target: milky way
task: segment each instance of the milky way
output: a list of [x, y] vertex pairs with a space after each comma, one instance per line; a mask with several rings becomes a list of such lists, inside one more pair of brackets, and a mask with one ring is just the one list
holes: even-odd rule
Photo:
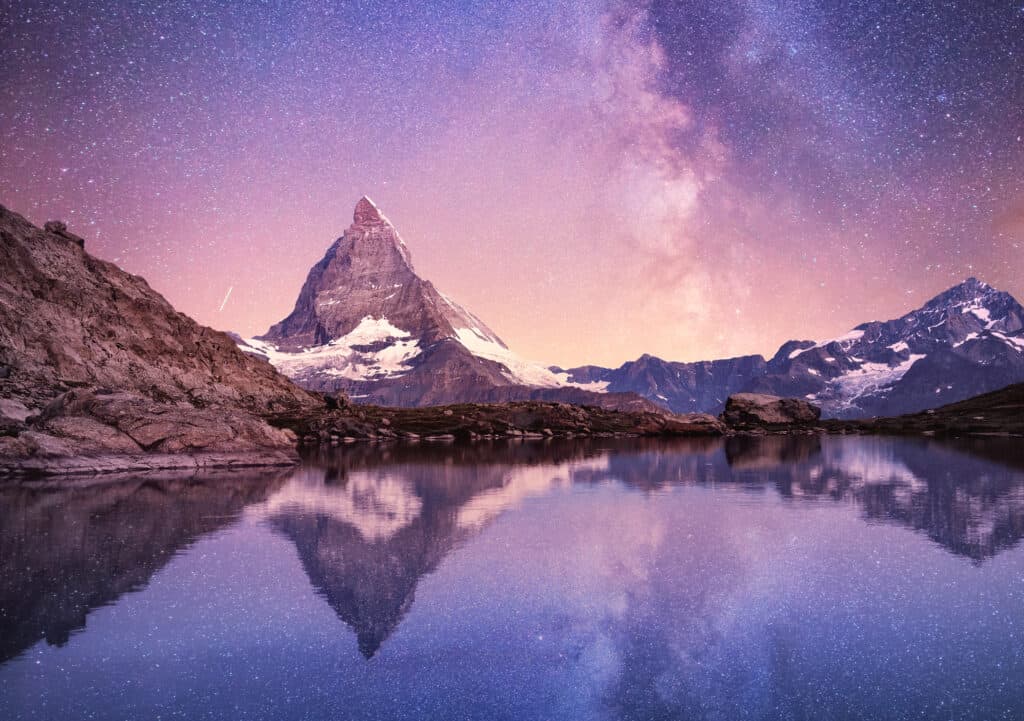
[[0, 2], [0, 202], [38, 222], [62, 217], [93, 252], [143, 276], [179, 308], [205, 323], [249, 335], [287, 315], [306, 271], [350, 222], [354, 203], [364, 192], [374, 198], [403, 234], [419, 272], [482, 318], [521, 354], [563, 364], [621, 362], [647, 351], [677, 361], [774, 350], [786, 338], [831, 337], [864, 320], [895, 317], [971, 274], [1024, 298], [1024, 2], [690, 0], [669, 2], [64, 3]]

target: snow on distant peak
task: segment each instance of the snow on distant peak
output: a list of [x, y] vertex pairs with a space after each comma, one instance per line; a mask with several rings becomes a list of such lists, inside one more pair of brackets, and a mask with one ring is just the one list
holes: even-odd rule
[[967, 314], [969, 313], [975, 316], [980, 322], [984, 323], [986, 328], [991, 328], [996, 321], [992, 320], [989, 309], [979, 303], [964, 307], [961, 311], [962, 314]]
[[555, 373], [541, 363], [525, 360], [477, 327], [471, 328], [455, 328], [456, 340], [475, 356], [500, 363], [508, 369], [506, 376], [512, 382], [529, 386], [553, 388], [562, 387], [574, 387], [597, 392], [605, 392], [609, 382], [576, 383], [569, 381], [569, 373]]
[[[507, 348], [501, 339], [495, 334], [487, 328], [486, 324], [471, 312], [441, 291], [436, 291], [442, 300], [453, 310], [457, 318], [449, 318], [453, 325], [457, 327], [460, 322], [467, 322], [472, 325], [471, 329], [475, 334], [486, 341], [499, 345], [503, 348]], [[469, 330], [464, 327], [463, 330]]]
[[865, 331], [858, 329], [854, 329], [839, 337], [818, 342], [811, 346], [793, 351], [788, 356], [791, 361], [805, 352], [817, 348], [822, 348], [834, 343], [838, 343], [844, 347], [852, 344], [863, 337]]

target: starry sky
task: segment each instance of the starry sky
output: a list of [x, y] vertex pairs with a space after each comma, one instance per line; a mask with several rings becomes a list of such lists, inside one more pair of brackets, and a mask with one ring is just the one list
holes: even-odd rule
[[647, 352], [675, 361], [772, 352], [787, 338], [830, 338], [863, 321], [896, 317], [971, 274], [1024, 299], [1024, 1], [812, 0], [547, 1], [187, 2], [0, 2], [0, 202], [39, 223], [60, 217], [99, 255], [143, 276], [179, 309], [214, 327], [254, 335], [288, 314], [309, 268], [350, 223], [353, 205], [364, 192], [377, 202], [403, 235], [419, 272], [486, 321], [520, 355], [559, 364], [619, 364]]

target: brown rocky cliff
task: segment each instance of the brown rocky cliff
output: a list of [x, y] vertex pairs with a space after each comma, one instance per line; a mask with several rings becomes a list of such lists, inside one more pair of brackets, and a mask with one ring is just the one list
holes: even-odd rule
[[207, 328], [178, 312], [143, 280], [89, 254], [63, 223], [50, 222], [44, 230], [0, 205], [0, 253], [5, 271], [0, 278], [0, 395], [5, 408], [0, 426], [0, 466], [22, 464], [27, 457], [52, 466], [58, 458], [110, 453], [246, 452], [268, 449], [291, 449], [292, 437], [266, 424], [265, 417], [280, 414], [295, 415], [321, 406], [320, 398], [299, 388], [265, 362], [241, 352], [226, 334]]

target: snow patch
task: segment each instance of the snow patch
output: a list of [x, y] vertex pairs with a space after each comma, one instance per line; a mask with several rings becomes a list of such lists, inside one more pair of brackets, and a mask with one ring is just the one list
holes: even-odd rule
[[[321, 375], [357, 380], [379, 379], [400, 376], [412, 369], [409, 363], [421, 353], [418, 339], [412, 339], [409, 333], [393, 325], [385, 318], [365, 316], [351, 332], [326, 344], [297, 351], [281, 351], [275, 344], [255, 339], [245, 339], [245, 343], [257, 351], [284, 374], [293, 377], [313, 372]], [[357, 350], [354, 346], [371, 346], [387, 342], [384, 347], [374, 351]]]
[[962, 314], [972, 313], [979, 321], [986, 324], [985, 328], [991, 328], [995, 322], [991, 318], [990, 311], [979, 304], [966, 307], [962, 310]]
[[[805, 352], [817, 348], [822, 348], [832, 343], [837, 343], [844, 347], [848, 346], [861, 339], [864, 334], [864, 330], [855, 329], [839, 337], [818, 342], [814, 345], [809, 347], [792, 351], [788, 356], [790, 360], [794, 359]], [[835, 359], [825, 359], [829, 361]]]
[[901, 379], [914, 364], [926, 356], [922, 354], [911, 354], [907, 360], [895, 366], [890, 366], [884, 363], [864, 363], [860, 368], [848, 371], [834, 380], [833, 385], [841, 402], [847, 406], [855, 405], [856, 401], [863, 396], [876, 393], [891, 386]]
[[841, 345], [847, 345], [861, 339], [864, 334], [864, 330], [851, 330], [850, 332], [830, 341], [826, 341], [818, 345], [826, 345], [833, 342], [838, 343]]
[[1024, 338], [1020, 337], [1011, 337], [999, 332], [993, 332], [992, 335], [1004, 341], [1004, 343], [1014, 348], [1019, 352], [1024, 352]]
[[511, 382], [537, 387], [575, 387], [596, 392], [606, 392], [609, 381], [597, 381], [589, 383], [576, 383], [569, 380], [569, 373], [555, 373], [541, 363], [525, 360], [477, 327], [455, 329], [456, 340], [475, 356], [500, 363], [508, 369], [505, 375]]

